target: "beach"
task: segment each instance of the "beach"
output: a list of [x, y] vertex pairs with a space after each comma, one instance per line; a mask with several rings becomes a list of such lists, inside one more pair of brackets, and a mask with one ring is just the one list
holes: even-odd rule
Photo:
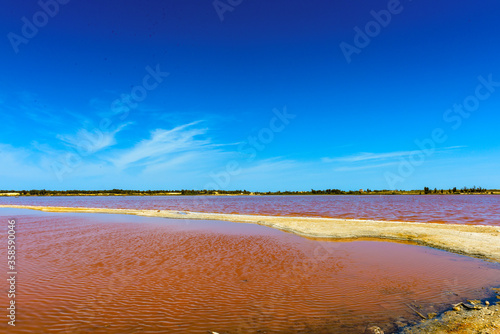
[[71, 212], [94, 213], [125, 214], [152, 217], [159, 217], [179, 219], [194, 219], [227, 221], [262, 225], [310, 238], [341, 239], [371, 239], [405, 241], [482, 259], [500, 262], [500, 227], [494, 226], [405, 222], [381, 221], [347, 219], [292, 217], [207, 213], [170, 210], [145, 210], [123, 209], [67, 207], [53, 207], [18, 205], [0, 205], [0, 208], [5, 207], [36, 210], [47, 212]]
[[[496, 226], [411, 222], [404, 222], [306, 217], [289, 217], [237, 214], [207, 213], [173, 210], [101, 208], [15, 205], [0, 205], [0, 208], [26, 209], [49, 213], [64, 214], [83, 214], [89, 216], [118, 217], [135, 216], [158, 222], [162, 219], [191, 222], [196, 221], [199, 226], [207, 225], [208, 229], [211, 222], [243, 223], [247, 226], [259, 225], [286, 232], [312, 240], [325, 241], [392, 241], [384, 244], [402, 244], [402, 247], [412, 247], [403, 244], [426, 246], [489, 261], [493, 263], [500, 263], [500, 228]], [[500, 320], [500, 312], [492, 300], [492, 305], [481, 304], [473, 309], [461, 305], [455, 310], [447, 311], [441, 307], [436, 310], [436, 314], [432, 313], [430, 308], [426, 307], [427, 313], [418, 308], [419, 303], [412, 304], [407, 312], [414, 313], [415, 319], [401, 322], [396, 321], [396, 327], [381, 326], [388, 333], [420, 334], [425, 333], [499, 333], [497, 326]], [[381, 287], [381, 294], [390, 293], [396, 287], [391, 283], [390, 287]], [[412, 301], [403, 298], [397, 302], [403, 305]], [[311, 256], [318, 257], [324, 249], [318, 253], [316, 248]], [[400, 254], [393, 259], [385, 258], [389, 263], [404, 255]], [[365, 333], [378, 333], [366, 328]], [[236, 225], [232, 228], [245, 230], [244, 225], [240, 228]], [[296, 268], [289, 268], [290, 273], [295, 272]], [[458, 299], [454, 299], [449, 308], [456, 303]], [[405, 293], [406, 287], [398, 293]], [[416, 314], [422, 318], [420, 323]], [[482, 292], [487, 295], [489, 290]], [[109, 242], [115, 242], [113, 237]], [[371, 326], [372, 330], [378, 326]], [[331, 243], [332, 247], [337, 243]], [[342, 261], [335, 265], [341, 265]]]

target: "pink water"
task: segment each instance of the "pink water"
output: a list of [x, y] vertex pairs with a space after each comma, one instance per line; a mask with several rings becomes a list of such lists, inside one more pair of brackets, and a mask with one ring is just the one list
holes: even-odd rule
[[38, 205], [49, 206], [114, 208], [149, 209], [161, 209], [223, 213], [233, 213], [267, 215], [325, 217], [406, 221], [493, 225], [500, 226], [500, 196], [494, 195], [458, 195], [448, 196], [432, 195], [376, 196], [363, 196], [116, 196], [38, 197], [0, 198], [0, 204]]
[[[500, 286], [500, 265], [416, 245], [369, 241], [340, 242], [311, 240], [259, 225], [212, 221], [174, 220], [123, 215], [45, 213], [28, 210], [0, 209], [1, 239], [6, 240], [7, 218], [17, 218], [17, 327], [7, 329], [6, 318], [0, 324], [0, 332], [19, 333], [178, 333], [207, 334], [208, 330], [226, 334], [259, 333], [363, 333], [368, 326], [379, 325], [387, 333], [394, 333], [396, 320], [405, 322], [418, 321], [417, 315], [405, 305], [411, 303], [423, 313], [438, 312], [468, 298], [492, 298], [490, 286]], [[0, 304], [7, 305], [6, 281], [2, 278]], [[0, 268], [6, 277], [6, 261], [1, 261]]]

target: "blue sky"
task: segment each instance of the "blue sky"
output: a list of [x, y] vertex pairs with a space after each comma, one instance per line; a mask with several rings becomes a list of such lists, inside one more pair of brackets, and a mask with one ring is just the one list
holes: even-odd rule
[[265, 1], [229, 0], [110, 1], [44, 0], [40, 1], [4, 2], [0, 16], [0, 28], [3, 35], [0, 44], [0, 189], [198, 189], [299, 190], [335, 188], [412, 189], [428, 186], [441, 188], [472, 186], [500, 188], [500, 145], [498, 126], [500, 122], [500, 27], [496, 16], [500, 11], [499, 1], [433, 1], [429, 0], [381, 1]]

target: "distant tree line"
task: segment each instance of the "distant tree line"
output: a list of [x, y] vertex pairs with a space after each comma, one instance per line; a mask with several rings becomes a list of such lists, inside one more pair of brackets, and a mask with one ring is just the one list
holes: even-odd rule
[[492, 191], [481, 187], [477, 187], [475, 186], [471, 188], [464, 187], [461, 189], [457, 189], [456, 187], [448, 189], [448, 190], [443, 189], [437, 190], [439, 189], [435, 188], [432, 190], [428, 187], [424, 187], [424, 194], [442, 194], [449, 193], [447, 194], [464, 193], [485, 193], [490, 192]]
[[43, 189], [39, 190], [33, 189], [35, 190], [23, 190], [19, 191], [15, 190], [0, 190], [0, 193], [18, 193], [24, 196], [47, 196], [70, 195], [165, 195], [169, 194], [188, 195], [205, 195], [228, 194], [249, 194], [252, 192], [245, 190], [126, 190], [122, 189], [100, 190], [49, 190]]
[[[23, 190], [19, 191], [13, 190], [0, 190], [0, 193], [19, 193], [20, 196], [53, 196], [100, 195], [130, 195], [143, 196], [176, 195], [362, 195], [386, 195], [409, 194], [422, 194], [422, 190], [375, 190], [365, 189], [344, 191], [337, 189], [332, 189], [318, 190], [312, 189], [309, 191], [282, 191], [252, 192], [245, 190], [197, 190], [193, 189], [189, 190], [185, 189], [179, 190], [126, 190], [122, 189], [100, 190], [48, 190], [44, 189], [38, 190]], [[457, 188], [443, 189], [424, 187], [423, 194], [471, 194], [492, 193], [500, 194], [500, 190], [490, 190], [480, 187], [473, 186], [472, 188], [464, 187], [460, 189]]]

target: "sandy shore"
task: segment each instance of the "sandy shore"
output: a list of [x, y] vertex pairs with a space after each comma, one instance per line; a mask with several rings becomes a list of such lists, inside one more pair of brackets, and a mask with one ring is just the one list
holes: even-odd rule
[[182, 219], [217, 220], [244, 223], [252, 223], [266, 226], [308, 237], [315, 238], [350, 239], [370, 239], [393, 240], [411, 242], [469, 256], [500, 262], [500, 227], [494, 226], [401, 222], [345, 219], [321, 218], [289, 217], [249, 215], [207, 213], [165, 210], [145, 210], [123, 209], [93, 208], [57, 207], [6, 205], [0, 205], [0, 208], [14, 208], [38, 210], [48, 212], [71, 212], [94, 213], [127, 214], [143, 216]]

